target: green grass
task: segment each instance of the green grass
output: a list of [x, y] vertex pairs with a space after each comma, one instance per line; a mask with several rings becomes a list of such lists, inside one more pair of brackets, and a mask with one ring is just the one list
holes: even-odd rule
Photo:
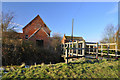
[[[68, 65], [65, 63], [52, 64], [46, 65], [47, 64], [37, 65], [36, 66], [34, 65], [30, 66], [30, 68], [20, 68], [20, 66], [11, 66], [15, 69], [14, 70], [5, 68], [5, 70], [10, 72], [7, 73], [3, 73], [3, 70], [2, 72], [3, 76], [2, 74], [2, 79], [11, 78], [21, 79], [36, 78], [119, 78], [118, 73], [120, 69], [119, 70], [118, 65], [120, 66], [118, 63], [120, 60], [109, 60], [111, 61], [103, 60], [98, 60], [86, 59], [82, 59], [84, 60], [79, 60], [72, 62], [71, 61]], [[9, 68], [11, 67], [9, 66], [8, 66]]]

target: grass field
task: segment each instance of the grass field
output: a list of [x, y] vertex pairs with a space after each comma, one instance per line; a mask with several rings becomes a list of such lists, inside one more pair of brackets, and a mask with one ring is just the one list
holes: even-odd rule
[[[17, 66], [8, 66], [4, 68], [6, 70], [2, 70], [2, 79], [11, 78], [21, 79], [36, 78], [34, 79], [43, 78], [119, 78], [120, 73], [119, 75], [120, 68], [117, 66], [120, 66], [120, 64], [118, 64], [120, 60], [111, 60], [107, 61], [106, 59], [101, 60], [91, 59], [87, 59], [83, 58], [85, 59], [80, 59], [76, 61], [72, 62], [71, 61], [68, 65], [65, 63], [49, 64], [48, 65], [44, 64], [38, 65], [33, 65], [28, 68]], [[6, 72], [8, 73], [5, 73]]]

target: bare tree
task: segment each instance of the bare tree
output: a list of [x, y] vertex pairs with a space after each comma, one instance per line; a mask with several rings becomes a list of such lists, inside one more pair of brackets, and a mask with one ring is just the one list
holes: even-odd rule
[[0, 21], [2, 21], [0, 23], [2, 35], [3, 42], [5, 37], [6, 38], [9, 39], [7, 38], [15, 39], [19, 38], [19, 36], [14, 28], [17, 27], [19, 27], [11, 24], [14, 18], [14, 13], [9, 11], [10, 12], [6, 13], [2, 12], [2, 17]]
[[2, 13], [1, 26], [2, 32], [5, 32], [9, 30], [9, 29], [13, 29], [11, 28], [10, 27], [10, 23], [14, 17], [13, 14], [13, 12], [8, 12], [10, 13]]
[[101, 42], [111, 42], [111, 43], [115, 41], [114, 39], [115, 31], [116, 31], [115, 27], [111, 24], [109, 24], [109, 25], [105, 27], [103, 34], [103, 38], [102, 38]]
[[3, 60], [2, 58], [3, 62], [6, 62], [4, 63], [11, 61], [9, 60], [13, 61], [14, 60], [8, 58], [12, 58], [9, 56], [13, 55], [11, 56], [16, 56], [16, 54], [14, 53], [16, 53], [18, 49], [17, 48], [18, 45], [21, 45], [18, 43], [20, 43], [19, 39], [19, 35], [17, 33], [14, 29], [14, 28], [15, 27], [10, 24], [12, 21], [14, 17], [13, 14], [14, 16], [13, 12], [10, 12], [6, 13], [2, 13], [2, 19], [0, 21], [1, 21], [0, 26], [1, 26], [2, 38], [2, 56]]
[[61, 43], [61, 39], [62, 39], [60, 34], [58, 33], [54, 33], [52, 38], [51, 39], [51, 47], [53, 47], [55, 51], [59, 52], [61, 49], [61, 45], [60, 47]]

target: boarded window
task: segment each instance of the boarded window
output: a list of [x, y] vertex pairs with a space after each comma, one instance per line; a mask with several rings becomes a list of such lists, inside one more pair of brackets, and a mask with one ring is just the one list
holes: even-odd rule
[[50, 33], [47, 34], [50, 36]]
[[46, 24], [43, 25], [46, 27]]
[[45, 45], [43, 43], [45, 42], [42, 40], [36, 40], [36, 45], [40, 47], [43, 47]]
[[25, 35], [25, 39], [28, 39], [28, 35]]

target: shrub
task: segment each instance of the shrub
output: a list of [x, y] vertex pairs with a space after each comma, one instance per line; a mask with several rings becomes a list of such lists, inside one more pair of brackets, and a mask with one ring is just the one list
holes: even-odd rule
[[3, 65], [12, 65], [10, 64], [15, 65], [19, 65], [24, 62], [26, 63], [24, 64], [31, 65], [35, 63], [39, 64], [43, 62], [44, 63], [51, 63], [49, 62], [54, 63], [60, 62], [61, 59], [60, 54], [59, 54], [56, 52], [52, 51], [49, 49], [42, 48], [34, 46], [32, 42], [28, 41], [24, 41], [20, 44], [19, 45], [20, 41], [18, 40], [13, 40], [12, 38], [11, 42], [8, 43], [10, 44], [3, 42], [2, 46], [3, 44], [2, 51], [3, 49], [2, 54], [2, 59], [3, 59], [2, 61]]

